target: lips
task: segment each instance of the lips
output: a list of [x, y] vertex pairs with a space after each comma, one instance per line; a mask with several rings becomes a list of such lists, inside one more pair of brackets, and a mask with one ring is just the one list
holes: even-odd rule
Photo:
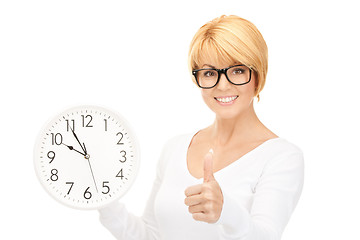
[[234, 102], [238, 97], [238, 95], [233, 95], [231, 96], [226, 96], [214, 97], [215, 100], [221, 103], [228, 104]]

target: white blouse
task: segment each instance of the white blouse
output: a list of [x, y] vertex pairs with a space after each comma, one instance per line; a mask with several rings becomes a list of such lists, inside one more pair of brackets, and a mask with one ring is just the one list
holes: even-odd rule
[[295, 208], [301, 194], [304, 180], [304, 163], [302, 150], [295, 145], [282, 138], [274, 138], [266, 141], [226, 167], [214, 173], [215, 178], [221, 187], [224, 199], [224, 204], [220, 218], [216, 223], [211, 224], [194, 220], [187, 207], [184, 203], [185, 196], [184, 192], [187, 187], [202, 183], [203, 179], [197, 179], [190, 174], [187, 167], [187, 151], [190, 143], [195, 133], [179, 135], [168, 141], [164, 147], [157, 168], [157, 175], [146, 207], [142, 217], [135, 216], [127, 211], [123, 203], [117, 202], [103, 209], [99, 210], [101, 223], [118, 239], [135, 240], [161, 239], [168, 240], [213, 240], [217, 239], [266, 240], [280, 239], [283, 231], [289, 220], [291, 215]]

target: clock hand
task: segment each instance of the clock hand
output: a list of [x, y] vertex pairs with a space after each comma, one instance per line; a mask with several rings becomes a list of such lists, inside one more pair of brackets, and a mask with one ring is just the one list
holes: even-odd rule
[[98, 190], [94, 175], [91, 165], [90, 160], [90, 156], [87, 152], [85, 145], [85, 143], [83, 143], [84, 150], [85, 154], [84, 157], [85, 155], [85, 159], [87, 159], [89, 164], [89, 166], [92, 176], [96, 189], [97, 193], [98, 191]]
[[96, 189], [97, 193], [98, 191], [98, 190], [97, 186], [93, 172], [91, 165], [90, 160], [89, 158], [86, 158], [88, 161], [92, 176]]
[[84, 154], [83, 154], [88, 161], [90, 169], [92, 176], [97, 192], [98, 192], [98, 190], [97, 186], [93, 172], [90, 161], [90, 157], [87, 153], [86, 148], [84, 143], [83, 142], [83, 146], [80, 142], [77, 136], [72, 128], [70, 127], [71, 130], [74, 136], [84, 152]]
[[86, 156], [86, 151], [85, 150], [81, 144], [77, 136], [72, 128], [70, 127], [71, 130], [74, 136], [81, 147], [85, 154]]
[[81, 154], [81, 155], [86, 156], [85, 154], [73, 148], [73, 146], [69, 146], [63, 143], [61, 143], [70, 149], [68, 150], [73, 150]]
[[87, 151], [85, 145], [85, 143], [83, 143], [84, 149], [85, 154], [87, 155]]
[[87, 152], [85, 145], [85, 143], [83, 143], [85, 155], [84, 155], [86, 159], [88, 159], [89, 161], [90, 156]]

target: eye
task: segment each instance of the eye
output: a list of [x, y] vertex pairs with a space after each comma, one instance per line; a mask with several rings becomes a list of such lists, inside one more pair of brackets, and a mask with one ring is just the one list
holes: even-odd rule
[[245, 69], [237, 67], [232, 69], [231, 70], [231, 74], [235, 75], [239, 75], [244, 73], [245, 71]]
[[202, 76], [205, 77], [212, 77], [216, 76], [216, 71], [210, 70], [205, 70], [202, 72]]

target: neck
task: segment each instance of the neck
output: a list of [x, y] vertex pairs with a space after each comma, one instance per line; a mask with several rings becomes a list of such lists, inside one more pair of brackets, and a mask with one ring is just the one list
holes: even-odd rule
[[212, 141], [214, 142], [215, 146], [224, 146], [232, 142], [245, 142], [253, 140], [256, 138], [257, 134], [262, 126], [263, 126], [256, 114], [252, 103], [247, 111], [243, 112], [242, 114], [230, 119], [226, 119], [216, 116], [215, 122], [213, 124], [210, 128]]

